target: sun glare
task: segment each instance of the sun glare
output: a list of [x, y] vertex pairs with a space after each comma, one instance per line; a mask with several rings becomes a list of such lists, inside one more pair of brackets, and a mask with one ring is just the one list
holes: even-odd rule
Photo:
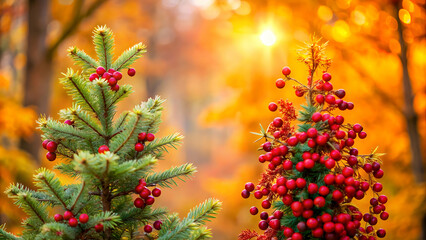
[[270, 30], [269, 29], [264, 31], [260, 34], [260, 39], [263, 44], [267, 46], [269, 46], [273, 45], [276, 41], [276, 37], [274, 33]]

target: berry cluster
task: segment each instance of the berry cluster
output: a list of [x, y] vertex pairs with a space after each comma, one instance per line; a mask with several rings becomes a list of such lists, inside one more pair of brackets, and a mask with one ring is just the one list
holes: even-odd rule
[[[104, 67], [100, 66], [96, 69], [96, 73], [91, 74], [89, 78], [90, 81], [101, 78], [106, 80], [113, 91], [118, 91], [119, 89], [118, 81], [122, 79], [122, 73], [113, 69], [109, 69], [107, 72]], [[135, 69], [129, 67], [128, 71], [128, 75], [132, 77], [136, 74]]]
[[46, 155], [46, 158], [50, 161], [54, 161], [56, 158], [56, 153], [55, 153], [57, 149], [58, 144], [54, 141], [52, 141], [47, 139], [42, 142], [42, 144], [43, 148], [49, 151], [48, 152]]
[[161, 194], [161, 189], [157, 188], [152, 189], [152, 191], [147, 188], [147, 185], [144, 179], [140, 179], [138, 184], [135, 188], [135, 193], [139, 194], [140, 197], [137, 197], [134, 201], [134, 205], [135, 207], [143, 209], [144, 207], [148, 205], [152, 205], [155, 201], [155, 197], [159, 197]]
[[135, 151], [140, 152], [144, 150], [145, 146], [145, 142], [148, 141], [153, 141], [155, 139], [155, 135], [151, 133], [142, 132], [138, 134], [138, 141], [135, 145]]
[[151, 233], [153, 230], [153, 228], [157, 230], [161, 230], [162, 221], [161, 220], [157, 220], [153, 223], [152, 227], [150, 224], [146, 224], [144, 227], [144, 232], [149, 233]]
[[[77, 219], [71, 211], [67, 210], [68, 211], [65, 211], [63, 215], [59, 214], [55, 214], [54, 216], [54, 220], [57, 222], [59, 222], [68, 221], [68, 225], [72, 227], [77, 227], [79, 223], [82, 224], [84, 224], [88, 222], [89, 221], [89, 217], [88, 214], [84, 213], [80, 214], [78, 218], [78, 221]], [[96, 232], [102, 232], [104, 227], [102, 223], [99, 223], [95, 225], [94, 228]]]
[[[389, 214], [385, 212], [387, 199], [386, 195], [378, 195], [384, 187], [377, 180], [383, 177], [384, 173], [379, 162], [380, 154], [374, 153], [362, 156], [354, 146], [356, 138], [363, 139], [368, 136], [360, 124], [354, 124], [344, 123], [344, 117], [340, 115], [332, 115], [332, 109], [351, 110], [355, 107], [353, 103], [342, 100], [346, 95], [344, 89], [334, 90], [330, 81], [332, 77], [330, 73], [324, 72], [320, 80], [312, 82], [313, 72], [308, 79], [308, 86], [304, 85], [289, 76], [291, 72], [290, 67], [284, 67], [282, 71], [286, 79], [279, 78], [276, 82], [277, 88], [283, 88], [286, 81], [297, 81], [302, 86], [297, 86], [295, 94], [300, 97], [306, 95], [308, 106], [301, 111], [297, 119], [302, 123], [297, 132], [291, 124], [296, 118], [295, 111], [291, 104], [282, 100], [277, 103], [270, 103], [268, 107], [271, 112], [279, 111], [283, 115], [274, 119], [270, 124], [267, 131], [262, 132], [262, 137], [267, 141], [260, 146], [267, 153], [259, 155], [259, 162], [268, 164], [268, 168], [257, 186], [250, 182], [245, 184], [245, 188], [241, 194], [243, 198], [248, 198], [252, 192], [256, 199], [266, 198], [261, 203], [262, 209], [270, 209], [273, 202], [276, 209], [271, 216], [265, 211], [260, 213], [259, 228], [265, 231], [264, 235], [270, 237], [282, 235], [287, 239], [296, 240], [316, 238], [331, 240], [349, 240], [356, 236], [359, 240], [373, 240], [385, 237], [386, 233], [384, 229], [374, 230], [379, 215], [382, 220], [388, 219]], [[364, 198], [371, 187], [374, 197], [370, 199], [371, 206], [368, 213], [363, 214], [357, 207], [352, 204], [352, 199], [360, 200]], [[254, 205], [250, 210], [251, 215], [257, 215], [259, 211]], [[361, 221], [365, 221], [365, 228], [361, 226]]]

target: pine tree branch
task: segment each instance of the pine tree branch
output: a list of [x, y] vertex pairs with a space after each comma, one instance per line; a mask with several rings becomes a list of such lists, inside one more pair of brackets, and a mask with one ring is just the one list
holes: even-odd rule
[[96, 129], [95, 125], [96, 126], [98, 125], [94, 124], [93, 125], [89, 123], [83, 118], [85, 117], [80, 116], [79, 112], [81, 111], [75, 110], [73, 111], [72, 112], [73, 116], [74, 116], [95, 132], [100, 136], [100, 137], [105, 138], [107, 137], [97, 129]]
[[86, 54], [83, 50], [79, 50], [79, 49], [75, 47], [72, 47], [68, 49], [68, 55], [78, 64], [82, 66], [85, 70], [93, 68], [94, 69], [96, 69], [98, 64], [96, 61]]
[[74, 202], [69, 210], [72, 211], [73, 211], [76, 205], [84, 190], [85, 186], [85, 181], [82, 181], [82, 185], [80, 190]]
[[[64, 208], [67, 208], [67, 205], [62, 197], [60, 193], [59, 194], [47, 179], [45, 175], [43, 174], [50, 174], [47, 172], [48, 170], [43, 171], [43, 169], [36, 177], [36, 179], [38, 179], [42, 181], [49, 190], [60, 202], [62, 204]], [[57, 180], [59, 184], [59, 180]], [[53, 178], [52, 181], [54, 181]]]
[[137, 114], [137, 118], [134, 125], [133, 124], [132, 129], [130, 133], [126, 138], [118, 147], [114, 152], [115, 154], [127, 143], [137, 127], [138, 123], [141, 118], [141, 115]]
[[147, 184], [152, 184], [156, 185], [157, 184], [163, 187], [170, 187], [171, 184], [176, 185], [177, 185], [173, 178], [178, 178], [183, 181], [185, 180], [180, 177], [184, 177], [189, 178], [192, 174], [196, 172], [196, 168], [191, 164], [187, 163], [180, 166], [171, 168], [162, 172], [154, 173], [146, 177], [146, 180]]
[[26, 194], [25, 194], [21, 196], [22, 198], [26, 203], [28, 207], [30, 207], [31, 210], [43, 224], [46, 222], [39, 213], [36, 209], [28, 199], [28, 195]]
[[91, 112], [97, 113], [93, 107], [91, 103], [91, 101], [89, 101], [83, 93], [81, 89], [77, 86], [76, 82], [74, 82], [72, 77], [68, 77], [68, 78], [73, 85], [76, 90], [78, 91], [79, 95], [83, 98], [86, 103], [90, 108], [93, 111]]
[[0, 239], [3, 240], [20, 240], [23, 238], [15, 236], [14, 234], [10, 233], [5, 230], [5, 225], [7, 224], [3, 224], [1, 225], [0, 226]]

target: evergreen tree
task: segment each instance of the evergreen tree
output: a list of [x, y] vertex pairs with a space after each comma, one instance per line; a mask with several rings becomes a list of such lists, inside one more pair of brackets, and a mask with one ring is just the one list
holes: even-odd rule
[[155, 208], [155, 198], [161, 195], [160, 187], [171, 187], [177, 184], [176, 179], [184, 180], [197, 171], [193, 164], [185, 164], [160, 172], [155, 172], [153, 168], [169, 147], [176, 148], [184, 137], [176, 133], [163, 138], [155, 138], [160, 126], [163, 99], [157, 97], [137, 105], [133, 110], [123, 112], [115, 119], [117, 103], [132, 93], [132, 88], [129, 84], [120, 86], [116, 83], [124, 78], [120, 71], [127, 70], [129, 76], [135, 75], [135, 70], [129, 66], [146, 51], [142, 42], [130, 48], [113, 62], [114, 39], [112, 31], [104, 26], [95, 28], [93, 39], [98, 60], [93, 59], [84, 52], [75, 47], [69, 48], [69, 55], [84, 71], [78, 72], [69, 69], [60, 80], [74, 101], [72, 107], [60, 111], [60, 117], [63, 122], [50, 118], [42, 117], [38, 120], [39, 128], [42, 132], [43, 147], [48, 150], [46, 156], [48, 160], [53, 161], [58, 157], [62, 160], [54, 168], [61, 173], [70, 177], [73, 184], [64, 185], [53, 171], [43, 168], [39, 169], [33, 177], [37, 190], [33, 190], [20, 184], [12, 184], [5, 193], [29, 215], [23, 222], [24, 231], [19, 237], [7, 232], [4, 225], [0, 227], [0, 239], [192, 239], [204, 239], [211, 238], [210, 230], [204, 226], [220, 209], [221, 203], [214, 199], [210, 199], [191, 210], [186, 218], [180, 219], [177, 214], [168, 214], [165, 208]]
[[[292, 103], [281, 99], [276, 103], [269, 103], [269, 110], [273, 112], [278, 110], [280, 114], [269, 125], [266, 132], [262, 127], [259, 140], [266, 139], [259, 150], [267, 152], [259, 156], [259, 162], [268, 164], [257, 186], [249, 181], [242, 192], [242, 198], [248, 198], [252, 191], [255, 198], [260, 199], [265, 198], [260, 205], [265, 209], [274, 208], [273, 213], [261, 212], [259, 226], [264, 232], [260, 234], [249, 230], [244, 231], [239, 235], [239, 240], [256, 239], [289, 239], [293, 240], [310, 239], [345, 240], [349, 239], [370, 240], [386, 236], [385, 229], [374, 229], [379, 219], [385, 220], [390, 216], [385, 210], [386, 196], [378, 194], [382, 191], [382, 185], [377, 181], [385, 174], [381, 168], [380, 154], [375, 151], [365, 155], [359, 154], [354, 145], [356, 138], [364, 139], [367, 135], [360, 124], [344, 123], [344, 116], [332, 114], [336, 110], [353, 110], [354, 104], [343, 100], [346, 94], [344, 89], [334, 90], [330, 81], [333, 76], [327, 71], [332, 61], [324, 53], [326, 44], [321, 44], [319, 40], [314, 40], [300, 51], [299, 60], [308, 66], [307, 84], [290, 77], [291, 69], [285, 66], [282, 71], [285, 78], [276, 80], [276, 86], [281, 89], [290, 81], [295, 81], [298, 85], [294, 87], [296, 96], [306, 98], [306, 103], [298, 113]], [[370, 201], [371, 206], [365, 214], [353, 204], [354, 200], [360, 200], [366, 197], [370, 188], [374, 194]], [[257, 215], [260, 210], [254, 205], [250, 210], [251, 215]], [[317, 70], [323, 70], [321, 79], [315, 80]]]

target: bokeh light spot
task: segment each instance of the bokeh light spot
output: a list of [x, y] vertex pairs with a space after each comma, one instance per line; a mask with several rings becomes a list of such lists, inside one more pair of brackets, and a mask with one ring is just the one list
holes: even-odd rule
[[264, 31], [260, 34], [260, 39], [263, 44], [267, 46], [269, 46], [273, 45], [276, 41], [276, 35], [269, 29], [268, 29]]
[[317, 14], [320, 19], [326, 22], [330, 21], [331, 20], [333, 16], [333, 12], [332, 11], [329, 7], [325, 6], [320, 6], [318, 9]]
[[406, 24], [410, 24], [411, 22], [411, 16], [409, 12], [405, 9], [400, 9], [399, 12], [399, 17], [402, 22]]

